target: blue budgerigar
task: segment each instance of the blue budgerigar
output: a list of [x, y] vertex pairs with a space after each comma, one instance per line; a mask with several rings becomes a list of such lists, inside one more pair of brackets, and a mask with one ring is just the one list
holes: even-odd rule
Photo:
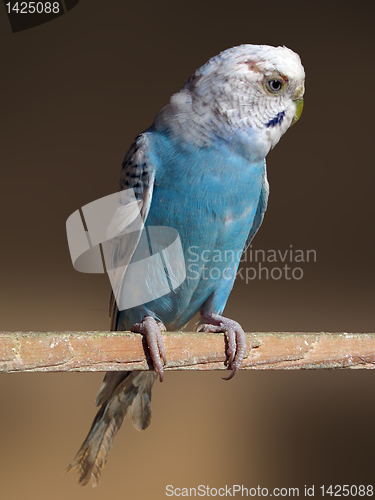
[[[152, 386], [158, 376], [162, 379], [166, 356], [161, 334], [164, 329], [174, 331], [182, 328], [198, 311], [201, 316], [200, 329], [207, 332], [224, 332], [228, 343], [228, 366], [232, 369], [231, 376], [240, 368], [246, 349], [246, 336], [240, 325], [222, 314], [233, 285], [241, 254], [250, 243], [261, 224], [266, 210], [269, 190], [266, 173], [265, 157], [302, 113], [305, 74], [298, 55], [286, 47], [274, 47], [263, 45], [243, 45], [226, 50], [211, 59], [194, 73], [179, 92], [173, 95], [157, 115], [153, 125], [135, 139], [124, 160], [120, 184], [120, 190], [133, 189], [146, 227], [170, 227], [178, 231], [185, 260], [186, 278], [176, 290], [145, 304], [120, 311], [113, 296], [110, 308], [111, 330], [131, 330], [145, 335], [155, 372], [107, 372], [97, 398], [98, 412], [87, 437], [69, 468], [78, 467], [81, 484], [97, 484], [114, 437], [129, 410], [136, 429], [145, 429], [150, 423], [151, 411], [150, 407]], [[133, 252], [126, 251], [123, 259], [131, 259]]]

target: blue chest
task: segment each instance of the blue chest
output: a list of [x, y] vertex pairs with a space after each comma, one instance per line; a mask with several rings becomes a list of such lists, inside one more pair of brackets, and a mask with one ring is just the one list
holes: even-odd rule
[[218, 143], [206, 148], [182, 147], [161, 134], [155, 134], [152, 138], [150, 159], [156, 166], [156, 177], [150, 211], [146, 225], [165, 225], [173, 227], [179, 232], [184, 248], [188, 245], [205, 245], [209, 248], [234, 245], [243, 248], [255, 214], [260, 194], [264, 169], [264, 161], [252, 163], [224, 143]]

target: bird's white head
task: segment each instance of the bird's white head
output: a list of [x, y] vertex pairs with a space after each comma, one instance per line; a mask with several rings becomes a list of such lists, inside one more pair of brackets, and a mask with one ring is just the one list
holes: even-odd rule
[[285, 47], [275, 47], [264, 45], [242, 45], [227, 50], [211, 59], [194, 73], [180, 92], [172, 96], [170, 102], [160, 115], [159, 120], [165, 120], [167, 114], [169, 122], [179, 129], [179, 133], [184, 132], [188, 139], [194, 137], [202, 143], [210, 142], [213, 134], [241, 134], [243, 138], [247, 135], [252, 137], [252, 145], [255, 141], [260, 156], [265, 156], [270, 149], [275, 146], [283, 134], [302, 115], [305, 73], [298, 54]]

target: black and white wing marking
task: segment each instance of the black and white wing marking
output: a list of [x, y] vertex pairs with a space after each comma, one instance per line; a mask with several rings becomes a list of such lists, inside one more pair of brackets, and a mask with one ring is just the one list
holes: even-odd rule
[[[146, 132], [137, 136], [132, 145], [127, 153], [123, 162], [120, 180], [120, 191], [133, 190], [138, 209], [142, 218], [143, 222], [145, 222], [150, 208], [154, 183], [155, 173], [155, 167], [149, 163], [148, 158], [149, 139]], [[124, 238], [120, 238], [112, 244], [113, 261], [117, 263], [121, 263], [122, 271], [117, 273], [115, 279], [117, 290], [120, 287], [126, 271], [126, 268], [129, 264], [140, 239], [140, 232], [138, 231], [130, 237]], [[127, 226], [129, 213], [128, 208], [120, 206], [115, 215], [111, 223], [110, 228], [111, 237], [114, 238]], [[111, 294], [109, 313], [111, 319], [110, 330], [117, 330], [117, 324], [118, 310], [113, 291]]]

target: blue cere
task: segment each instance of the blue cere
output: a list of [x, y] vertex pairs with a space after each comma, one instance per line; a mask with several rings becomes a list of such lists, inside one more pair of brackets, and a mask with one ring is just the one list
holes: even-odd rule
[[281, 111], [272, 119], [266, 124], [267, 128], [269, 127], [273, 127], [282, 123], [283, 119], [285, 116], [285, 111]]

